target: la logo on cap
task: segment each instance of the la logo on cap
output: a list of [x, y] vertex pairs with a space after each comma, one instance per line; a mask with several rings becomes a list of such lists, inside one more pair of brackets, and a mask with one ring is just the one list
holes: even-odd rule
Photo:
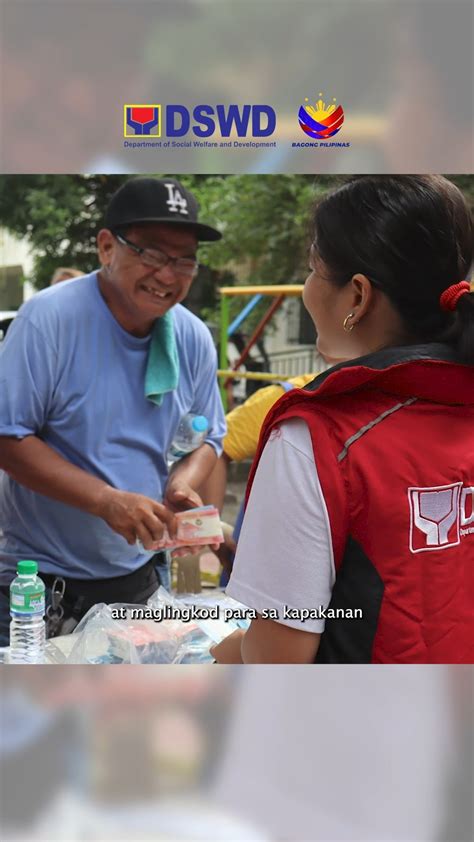
[[179, 212], [188, 215], [188, 204], [186, 198], [182, 195], [177, 187], [172, 183], [164, 183], [168, 191], [168, 195], [167, 204], [171, 212]]

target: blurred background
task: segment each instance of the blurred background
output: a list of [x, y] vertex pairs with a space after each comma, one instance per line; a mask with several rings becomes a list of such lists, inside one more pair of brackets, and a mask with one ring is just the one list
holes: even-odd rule
[[[232, 197], [223, 248], [250, 248], [241, 206], [261, 237], [258, 219], [277, 221], [285, 235], [280, 242], [275, 226], [263, 257], [250, 253], [238, 273], [219, 249], [202, 282], [204, 289], [224, 280], [290, 282], [290, 268], [282, 256], [292, 250], [292, 273], [305, 269], [303, 240], [292, 241], [292, 213], [344, 172], [472, 172], [472, 4], [465, 0], [137, 0], [0, 0], [0, 119], [2, 126], [0, 202], [4, 267], [21, 267], [4, 285], [17, 291], [19, 278], [29, 280], [29, 294], [45, 285], [59, 246], [63, 264], [93, 269], [92, 230], [100, 216], [100, 201], [84, 211], [84, 199], [115, 189], [114, 173], [216, 173], [204, 186], [189, 174], [189, 185], [197, 189], [210, 222], [219, 222], [218, 191]], [[469, 842], [473, 837], [472, 808], [472, 671], [470, 667], [208, 667], [1, 667], [0, 724], [1, 840], [208, 840], [292, 842]], [[216, 103], [266, 102], [278, 112], [278, 143], [276, 149], [256, 150], [124, 150], [122, 133], [124, 102]], [[346, 149], [292, 149], [291, 142], [304, 140], [296, 119], [300, 105], [320, 92], [344, 105], [345, 119], [339, 138], [352, 144]], [[282, 214], [270, 214], [270, 195], [238, 184], [239, 173], [275, 173], [272, 190]], [[69, 173], [97, 173], [94, 191], [84, 178]], [[79, 250], [71, 219], [86, 235]], [[300, 337], [298, 316], [291, 335]], [[318, 173], [318, 181], [299, 176]], [[53, 185], [45, 174], [58, 174]]]
[[[3, 138], [0, 163], [2, 172], [155, 172], [300, 172], [471, 172], [473, 163], [472, 34], [472, 0], [237, 0], [2, 0], [0, 111]], [[277, 146], [272, 149], [159, 149], [132, 150], [123, 148], [123, 107], [125, 103], [177, 103], [191, 108], [199, 103], [265, 103], [277, 110]], [[307, 140], [298, 123], [297, 114], [306, 97], [314, 103], [322, 91], [324, 101], [342, 104], [346, 120], [336, 140], [350, 143], [350, 148], [293, 149], [291, 142]]]
[[268, 667], [222, 668], [212, 666], [158, 667], [3, 667], [1, 706], [1, 840], [142, 840], [207, 840], [297, 842], [336, 840], [351, 842], [469, 842], [472, 838], [472, 675], [470, 667]]

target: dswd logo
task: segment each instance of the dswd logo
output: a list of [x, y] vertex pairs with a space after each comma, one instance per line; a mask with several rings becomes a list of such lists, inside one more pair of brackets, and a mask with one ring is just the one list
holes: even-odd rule
[[463, 487], [462, 482], [449, 485], [423, 488], [409, 488], [408, 493], [410, 509], [410, 533], [409, 542], [411, 552], [415, 553], [423, 551], [445, 549], [459, 544], [461, 536], [469, 534], [474, 531], [465, 527], [474, 522], [474, 487]]
[[161, 105], [153, 104], [130, 105], [124, 105], [124, 137], [148, 136], [149, 137], [161, 137]]
[[[313, 105], [305, 104], [300, 107], [298, 115], [300, 127], [310, 137], [324, 140], [334, 136], [340, 129], [344, 121], [344, 112], [341, 105], [336, 105], [336, 100], [334, 97], [333, 104], [326, 105], [321, 98]], [[309, 103], [309, 99], [305, 97], [305, 103]], [[322, 92], [318, 95], [322, 98]]]

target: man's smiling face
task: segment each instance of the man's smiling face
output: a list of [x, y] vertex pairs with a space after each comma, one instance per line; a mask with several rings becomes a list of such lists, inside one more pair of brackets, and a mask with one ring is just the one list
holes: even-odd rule
[[[106, 229], [100, 231], [98, 237], [99, 256], [103, 267], [100, 279], [101, 290], [108, 305], [120, 324], [129, 332], [146, 334], [151, 328], [153, 322], [186, 297], [196, 272], [192, 264], [196, 262], [197, 236], [191, 228], [159, 223], [131, 225], [126, 231], [114, 233]], [[160, 258], [160, 251], [163, 256], [163, 263], [161, 267], [149, 265], [150, 254], [138, 254], [133, 248], [150, 249], [152, 257]]]

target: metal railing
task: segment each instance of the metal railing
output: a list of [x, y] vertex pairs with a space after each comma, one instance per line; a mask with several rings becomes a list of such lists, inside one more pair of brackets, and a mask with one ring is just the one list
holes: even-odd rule
[[[232, 333], [236, 329], [259, 302], [262, 296], [273, 297], [273, 302], [254, 330], [244, 349], [237, 360], [232, 364], [231, 368], [234, 372], [244, 363], [251, 349], [258, 341], [268, 323], [284, 301], [287, 296], [301, 297], [303, 288], [301, 284], [271, 285], [224, 287], [219, 289], [221, 298], [220, 337], [220, 367], [218, 375], [221, 380], [221, 392], [224, 408], [228, 409], [228, 392], [231, 388], [233, 378], [227, 370], [227, 342]], [[254, 296], [233, 322], [229, 325], [229, 301], [231, 296]], [[272, 373], [266, 373], [270, 378]]]
[[287, 375], [289, 377], [294, 377], [312, 372], [315, 368], [315, 345], [301, 345], [297, 347], [267, 353], [270, 360], [270, 369], [272, 373]]

